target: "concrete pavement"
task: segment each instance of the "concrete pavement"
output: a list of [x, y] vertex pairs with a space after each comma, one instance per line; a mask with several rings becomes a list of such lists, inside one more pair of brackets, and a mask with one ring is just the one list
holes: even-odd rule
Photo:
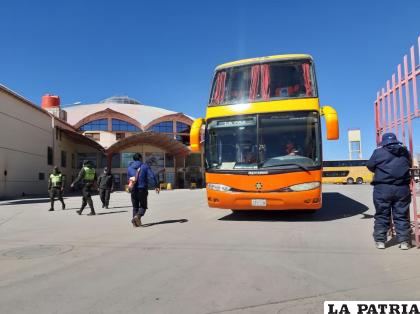
[[233, 214], [229, 211], [207, 208], [204, 190], [176, 190], [150, 194], [150, 208], [144, 220], [145, 228], [133, 228], [130, 223], [131, 213], [129, 195], [122, 192], [112, 194], [110, 210], [100, 209], [98, 196], [94, 197], [98, 215], [94, 217], [76, 215], [81, 201], [79, 197], [66, 198], [67, 210], [48, 212], [49, 204], [47, 199], [0, 201], [0, 313], [236, 313], [322, 313], [324, 300], [420, 300], [420, 278], [418, 250], [400, 251], [394, 241], [387, 250], [380, 251], [374, 248], [371, 236], [374, 212], [371, 200], [371, 186], [324, 186], [324, 208], [316, 214], [273, 212], [248, 212]]

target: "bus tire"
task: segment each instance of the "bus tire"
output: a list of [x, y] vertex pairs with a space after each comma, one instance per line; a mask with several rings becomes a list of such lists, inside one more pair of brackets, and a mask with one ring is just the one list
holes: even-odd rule
[[363, 178], [359, 177], [356, 179], [356, 183], [359, 184], [363, 184], [364, 183]]
[[347, 178], [346, 182], [348, 183], [346, 184], [354, 184], [354, 179], [352, 177], [348, 177], [350, 178]]

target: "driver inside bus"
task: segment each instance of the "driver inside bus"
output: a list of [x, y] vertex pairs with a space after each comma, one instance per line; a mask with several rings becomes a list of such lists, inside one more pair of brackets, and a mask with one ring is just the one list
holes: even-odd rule
[[257, 161], [257, 157], [256, 153], [252, 152], [248, 152], [247, 154], [246, 152], [245, 158], [245, 162], [249, 164], [256, 163]]
[[286, 150], [286, 155], [293, 156], [295, 156], [299, 154], [299, 151], [296, 147], [295, 143], [293, 141], [289, 140], [286, 145], [285, 152]]

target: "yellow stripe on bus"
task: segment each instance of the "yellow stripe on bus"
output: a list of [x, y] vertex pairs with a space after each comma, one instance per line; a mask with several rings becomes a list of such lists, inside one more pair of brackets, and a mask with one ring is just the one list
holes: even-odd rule
[[320, 109], [319, 102], [318, 98], [310, 98], [306, 99], [294, 99], [274, 100], [263, 102], [248, 103], [231, 105], [213, 106], [207, 108], [206, 119], [229, 116], [233, 116], [240, 115], [261, 113], [278, 112], [290, 111], [309, 110], [319, 111]]

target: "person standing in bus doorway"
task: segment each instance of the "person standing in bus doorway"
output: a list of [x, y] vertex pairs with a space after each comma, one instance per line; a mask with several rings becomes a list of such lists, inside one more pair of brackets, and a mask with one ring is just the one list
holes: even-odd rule
[[49, 177], [48, 188], [51, 204], [49, 211], [54, 211], [54, 205], [55, 197], [57, 197], [61, 203], [62, 207], [63, 211], [65, 208], [65, 204], [63, 199], [64, 183], [65, 178], [63, 174], [59, 170], [58, 166], [55, 166], [52, 173], [51, 173]]
[[131, 180], [135, 182], [133, 187], [131, 191], [131, 198], [133, 209], [133, 218], [131, 221], [134, 227], [140, 227], [142, 224], [141, 219], [144, 215], [148, 207], [148, 187], [153, 186], [158, 195], [160, 191], [156, 177], [150, 167], [146, 163], [142, 163], [142, 155], [136, 152], [133, 156], [133, 161], [129, 165], [127, 172], [127, 177]]
[[98, 183], [99, 193], [102, 204], [102, 208], [104, 208], [108, 209], [109, 205], [110, 195], [113, 190], [114, 186], [114, 180], [113, 176], [109, 170], [108, 167], [105, 167], [103, 172], [98, 178]]
[[82, 181], [83, 185], [82, 190], [82, 204], [80, 210], [76, 211], [80, 216], [88, 203], [91, 211], [88, 216], [96, 215], [94, 208], [93, 203], [91, 196], [93, 187], [96, 180], [97, 179], [96, 172], [91, 162], [86, 160], [83, 162], [83, 166], [79, 173], [77, 178], [71, 185], [73, 188], [78, 182]]
[[400, 249], [405, 250], [409, 249], [411, 245], [411, 231], [409, 217], [409, 208], [411, 200], [410, 183], [410, 175], [411, 157], [406, 147], [399, 142], [394, 133], [385, 133], [382, 137], [381, 147], [377, 148], [367, 163], [368, 169], [375, 174], [372, 183], [374, 187], [373, 196], [373, 201], [376, 209], [373, 236], [377, 249], [384, 249], [387, 238], [387, 233], [390, 227], [391, 215], [395, 226], [397, 238]]

